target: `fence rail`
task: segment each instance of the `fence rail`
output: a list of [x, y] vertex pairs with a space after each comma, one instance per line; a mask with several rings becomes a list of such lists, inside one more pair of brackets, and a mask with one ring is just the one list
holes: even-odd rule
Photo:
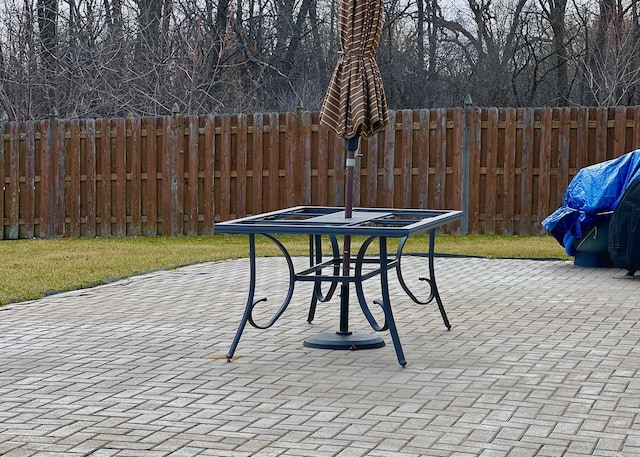
[[[0, 158], [0, 239], [73, 236], [145, 236], [213, 233], [215, 222], [296, 205], [344, 205], [344, 142], [318, 123], [318, 113], [301, 111], [289, 113], [262, 113], [250, 115], [181, 116], [145, 118], [68, 120], [52, 119], [40, 122], [8, 122], [1, 125]], [[361, 143], [361, 155], [355, 175], [354, 202], [355, 206], [448, 209], [466, 209], [469, 233], [543, 234], [540, 222], [561, 204], [566, 187], [579, 168], [622, 155], [640, 146], [640, 107], [590, 108], [519, 108], [468, 108], [394, 111], [386, 129]], [[463, 202], [463, 185], [468, 178], [468, 198]], [[468, 158], [468, 176], [463, 169], [464, 157]], [[447, 230], [461, 231], [457, 222]]]

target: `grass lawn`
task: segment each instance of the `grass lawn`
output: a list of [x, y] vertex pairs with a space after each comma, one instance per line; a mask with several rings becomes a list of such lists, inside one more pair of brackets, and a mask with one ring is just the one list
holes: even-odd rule
[[[170, 269], [196, 263], [243, 257], [248, 255], [247, 235], [213, 235], [196, 237], [82, 238], [19, 240], [0, 240], [0, 250], [3, 260], [0, 266], [0, 305], [39, 298], [52, 293], [89, 287], [151, 271]], [[568, 259], [563, 249], [553, 238], [546, 236], [535, 236], [437, 235], [436, 240], [436, 252], [444, 254], [468, 255], [491, 257]], [[308, 244], [307, 237], [283, 237], [292, 254], [304, 255]], [[263, 237], [258, 237], [258, 255], [278, 255], [277, 247]], [[405, 248], [405, 252], [424, 252], [422, 245], [428, 242], [428, 236], [411, 238]]]

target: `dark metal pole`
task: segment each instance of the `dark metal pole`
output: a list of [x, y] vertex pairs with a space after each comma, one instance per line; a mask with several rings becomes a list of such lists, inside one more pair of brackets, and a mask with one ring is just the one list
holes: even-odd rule
[[[357, 150], [359, 141], [359, 135], [345, 140], [345, 148], [347, 153], [346, 160], [345, 193], [345, 218], [348, 219], [352, 218], [355, 158], [355, 151]], [[345, 281], [341, 285], [341, 298], [339, 334], [351, 334], [348, 328], [349, 312], [349, 283]], [[343, 246], [343, 270], [342, 274], [345, 278], [350, 275], [350, 259], [351, 237], [345, 234]]]

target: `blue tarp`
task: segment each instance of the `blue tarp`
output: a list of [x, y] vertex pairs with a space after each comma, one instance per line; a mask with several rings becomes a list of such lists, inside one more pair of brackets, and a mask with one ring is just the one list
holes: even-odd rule
[[567, 188], [562, 206], [544, 220], [542, 224], [557, 241], [564, 246], [568, 255], [576, 255], [573, 240], [580, 238], [592, 228], [610, 218], [625, 190], [634, 181], [640, 178], [640, 149], [617, 158], [581, 169], [572, 180]]

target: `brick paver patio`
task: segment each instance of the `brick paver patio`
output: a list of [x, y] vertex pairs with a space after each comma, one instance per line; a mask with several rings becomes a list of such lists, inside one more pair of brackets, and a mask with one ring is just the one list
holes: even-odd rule
[[[447, 332], [435, 305], [415, 306], [393, 282], [392, 300], [408, 364], [404, 369], [398, 365], [388, 334], [383, 334], [388, 346], [368, 351], [331, 351], [306, 348], [301, 344], [307, 335], [337, 329], [338, 298], [319, 306], [317, 320], [311, 325], [305, 323], [310, 284], [297, 285], [291, 306], [274, 328], [263, 331], [247, 328], [231, 364], [224, 358], [243, 310], [248, 276], [246, 260], [227, 261], [153, 273], [95, 288], [50, 296], [42, 300], [0, 307], [0, 455], [5, 456], [450, 456], [515, 457], [538, 456], [640, 456], [640, 280], [621, 279], [621, 270], [576, 268], [571, 262], [438, 258], [436, 265], [441, 294], [453, 328]], [[277, 308], [287, 285], [269, 259], [260, 259], [260, 290], [270, 298], [265, 307]], [[405, 276], [415, 276], [425, 259], [404, 258]], [[351, 329], [368, 331], [356, 304], [352, 309]], [[367, 287], [372, 299], [377, 298], [374, 281]]]

